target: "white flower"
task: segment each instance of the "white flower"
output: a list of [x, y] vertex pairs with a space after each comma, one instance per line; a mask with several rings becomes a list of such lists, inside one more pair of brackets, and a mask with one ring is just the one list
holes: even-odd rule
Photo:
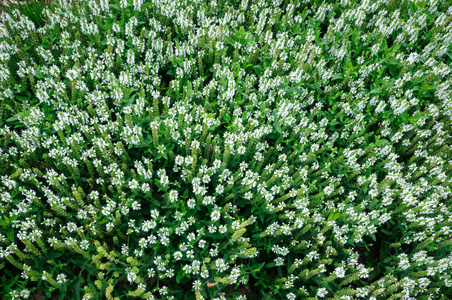
[[127, 279], [130, 283], [133, 283], [137, 277], [137, 275], [136, 275], [131, 267], [130, 267], [126, 269]]
[[182, 166], [184, 162], [184, 158], [182, 156], [178, 155], [179, 156], [176, 156], [175, 160], [175, 164], [179, 166]]
[[129, 182], [129, 187], [130, 189], [134, 189], [138, 188], [138, 184], [139, 184], [137, 180], [133, 179]]
[[222, 185], [218, 185], [216, 188], [216, 193], [220, 194], [220, 195], [222, 194], [224, 190], [224, 186]]
[[223, 234], [227, 232], [227, 227], [224, 225], [220, 225], [219, 227], [219, 231], [222, 235]]
[[84, 250], [87, 250], [89, 246], [89, 241], [85, 239], [86, 240], [82, 240], [80, 243], [80, 248]]
[[201, 285], [202, 285], [200, 280], [195, 280], [195, 282], [193, 282], [193, 288], [197, 291], [201, 290]]
[[176, 261], [180, 260], [183, 256], [182, 252], [180, 251], [176, 251], [174, 254], [174, 259], [175, 257]]
[[325, 289], [327, 288], [320, 288], [317, 290], [317, 294], [316, 295], [321, 298], [325, 297], [328, 293], [329, 292]]
[[57, 282], [61, 284], [66, 282], [67, 278], [66, 280], [67, 276], [64, 274], [58, 274], [56, 278]]
[[187, 201], [187, 205], [190, 209], [194, 209], [196, 204], [196, 201], [194, 199], [190, 199]]
[[9, 249], [10, 248], [2, 249], [4, 248], [0, 248], [0, 258], [4, 258], [8, 256], [12, 253]]
[[30, 296], [30, 292], [27, 290], [21, 290], [20, 293], [20, 297], [24, 299], [28, 299]]
[[243, 155], [246, 151], [246, 147], [244, 146], [240, 146], [237, 150], [238, 154]]
[[173, 190], [169, 192], [169, 196], [168, 196], [171, 204], [172, 203], [173, 203], [177, 201], [178, 197], [178, 192], [175, 190]]
[[113, 222], [108, 222], [106, 225], [107, 232], [108, 231], [110, 231], [115, 227]]
[[410, 267], [410, 263], [408, 259], [407, 254], [403, 253], [399, 255], [399, 263], [398, 267], [404, 270], [408, 269]]
[[67, 224], [67, 229], [69, 232], [73, 232], [73, 231], [77, 230], [77, 225], [75, 223], [71, 222]]
[[286, 295], [286, 296], [288, 300], [295, 300], [296, 299], [296, 295], [294, 293], [290, 293]]
[[284, 258], [280, 257], [278, 257], [274, 260], [275, 262], [275, 266], [283, 266], [284, 264]]
[[341, 267], [337, 267], [334, 272], [338, 278], [343, 278], [345, 275], [345, 270], [343, 266], [339, 266]]

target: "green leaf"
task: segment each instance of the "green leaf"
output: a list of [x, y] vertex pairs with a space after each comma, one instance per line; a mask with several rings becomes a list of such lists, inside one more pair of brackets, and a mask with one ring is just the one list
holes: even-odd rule
[[42, 79], [44, 77], [40, 71], [40, 68], [38, 68], [35, 72], [35, 74], [38, 79]]
[[309, 84], [309, 88], [310, 86], [311, 88], [316, 90], [317, 91], [321, 94], [323, 94], [323, 90], [321, 90], [318, 84]]
[[77, 279], [75, 280], [74, 287], [72, 289], [74, 292], [74, 296], [75, 300], [80, 300], [80, 287], [82, 283], [80, 276], [77, 276]]
[[7, 230], [6, 234], [8, 238], [11, 242], [14, 242], [14, 229], [11, 228]]
[[227, 111], [223, 117], [224, 121], [225, 120], [228, 124], [231, 119], [231, 117]]
[[185, 189], [185, 190], [182, 196], [180, 197], [185, 199], [188, 198], [189, 194], [189, 189]]
[[386, 263], [390, 262], [392, 259], [392, 258], [393, 257], [389, 256], [385, 258], [383, 262]]
[[281, 134], [282, 133], [282, 129], [280, 123], [278, 122], [277, 121], [274, 125], [276, 131]]
[[247, 45], [249, 43], [254, 42], [254, 39], [243, 39], [241, 43], [243, 45]]
[[184, 277], [184, 271], [181, 269], [180, 269], [176, 277], [176, 283], [179, 284], [181, 279]]
[[373, 233], [371, 234], [370, 235], [370, 236], [375, 243], [376, 241], [376, 237], [374, 233]]
[[336, 219], [340, 218], [341, 214], [340, 212], [335, 212], [337, 213], [332, 213], [329, 215], [327, 220], [330, 221], [336, 220]]
[[8, 288], [11, 287], [18, 281], [19, 275], [15, 276], [14, 278], [10, 279], [10, 280], [7, 286]]
[[244, 113], [242, 115], [242, 121], [244, 121], [245, 122], [247, 118], [248, 111], [244, 111]]
[[227, 37], [226, 35], [225, 39], [227, 43], [233, 46], [235, 45], [235, 43], [234, 39], [230, 38], [232, 37]]
[[138, 94], [134, 94], [128, 101], [128, 104], [132, 104], [133, 103], [135, 98], [137, 95]]
[[259, 272], [265, 265], [265, 262], [261, 263], [257, 265], [254, 265], [251, 267], [250, 268], [251, 271]]
[[272, 268], [277, 264], [274, 262], [270, 263], [269, 262], [266, 266], [266, 268]]
[[54, 259], [59, 257], [63, 255], [63, 253], [59, 252], [51, 252], [47, 254], [46, 257], [46, 258], [54, 260], [52, 259]]
[[18, 115], [14, 115], [16, 116], [11, 117], [6, 120], [6, 122], [10, 122], [18, 120]]
[[344, 77], [342, 73], [339, 73], [335, 75], [331, 80], [334, 80], [343, 79]]
[[28, 99], [30, 98], [22, 96], [18, 95], [15, 95], [15, 98], [20, 101], [24, 101], [23, 102], [30, 100]]
[[303, 94], [303, 90], [297, 87], [292, 90], [295, 92], [301, 94]]
[[388, 143], [389, 141], [385, 139], [381, 139], [379, 140], [375, 143], [377, 147], [378, 146], [381, 146]]
[[141, 10], [143, 11], [144, 10], [153, 4], [152, 2], [150, 3], [146, 3], [141, 6]]
[[290, 90], [290, 88], [288, 86], [284, 85], [279, 85], [277, 88], [284, 91], [289, 92]]
[[252, 67], [255, 69], [256, 74], [260, 77], [262, 73], [262, 71], [263, 69], [261, 65], [256, 65]]
[[374, 88], [376, 89], [371, 90], [369, 94], [379, 94], [383, 91], [379, 88]]

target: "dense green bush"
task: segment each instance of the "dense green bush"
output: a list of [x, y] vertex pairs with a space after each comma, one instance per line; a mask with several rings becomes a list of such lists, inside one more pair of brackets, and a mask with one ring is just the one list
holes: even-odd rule
[[441, 0], [417, 1], [288, 1], [238, 0], [198, 1], [91, 1], [61, 2], [43, 12], [45, 24], [39, 27], [17, 10], [2, 14], [0, 32], [0, 297], [18, 299], [195, 299], [446, 299], [452, 295], [451, 121], [452, 115], [451, 71], [452, 2]]

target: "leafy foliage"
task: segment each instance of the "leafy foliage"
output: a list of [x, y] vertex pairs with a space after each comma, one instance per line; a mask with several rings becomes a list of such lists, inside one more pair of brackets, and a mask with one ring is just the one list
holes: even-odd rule
[[39, 297], [66, 299], [121, 299], [126, 297], [148, 299], [354, 299], [443, 299], [452, 295], [451, 124], [451, 68], [452, 10], [450, 1], [211, 1], [82, 1], [72, 2], [60, 1], [51, 8], [13, 10], [1, 15], [0, 44], [0, 295], [8, 299]]

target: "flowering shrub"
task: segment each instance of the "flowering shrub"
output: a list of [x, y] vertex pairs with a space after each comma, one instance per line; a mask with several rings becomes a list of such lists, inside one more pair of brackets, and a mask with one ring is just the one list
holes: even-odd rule
[[0, 295], [8, 299], [36, 298], [81, 299], [365, 299], [444, 299], [452, 295], [451, 161], [452, 73], [452, 2], [443, 0], [311, 1], [264, 0], [172, 1], [60, 1], [52, 11], [44, 10], [45, 26], [39, 27], [18, 11], [1, 14], [0, 41], [0, 280]]

